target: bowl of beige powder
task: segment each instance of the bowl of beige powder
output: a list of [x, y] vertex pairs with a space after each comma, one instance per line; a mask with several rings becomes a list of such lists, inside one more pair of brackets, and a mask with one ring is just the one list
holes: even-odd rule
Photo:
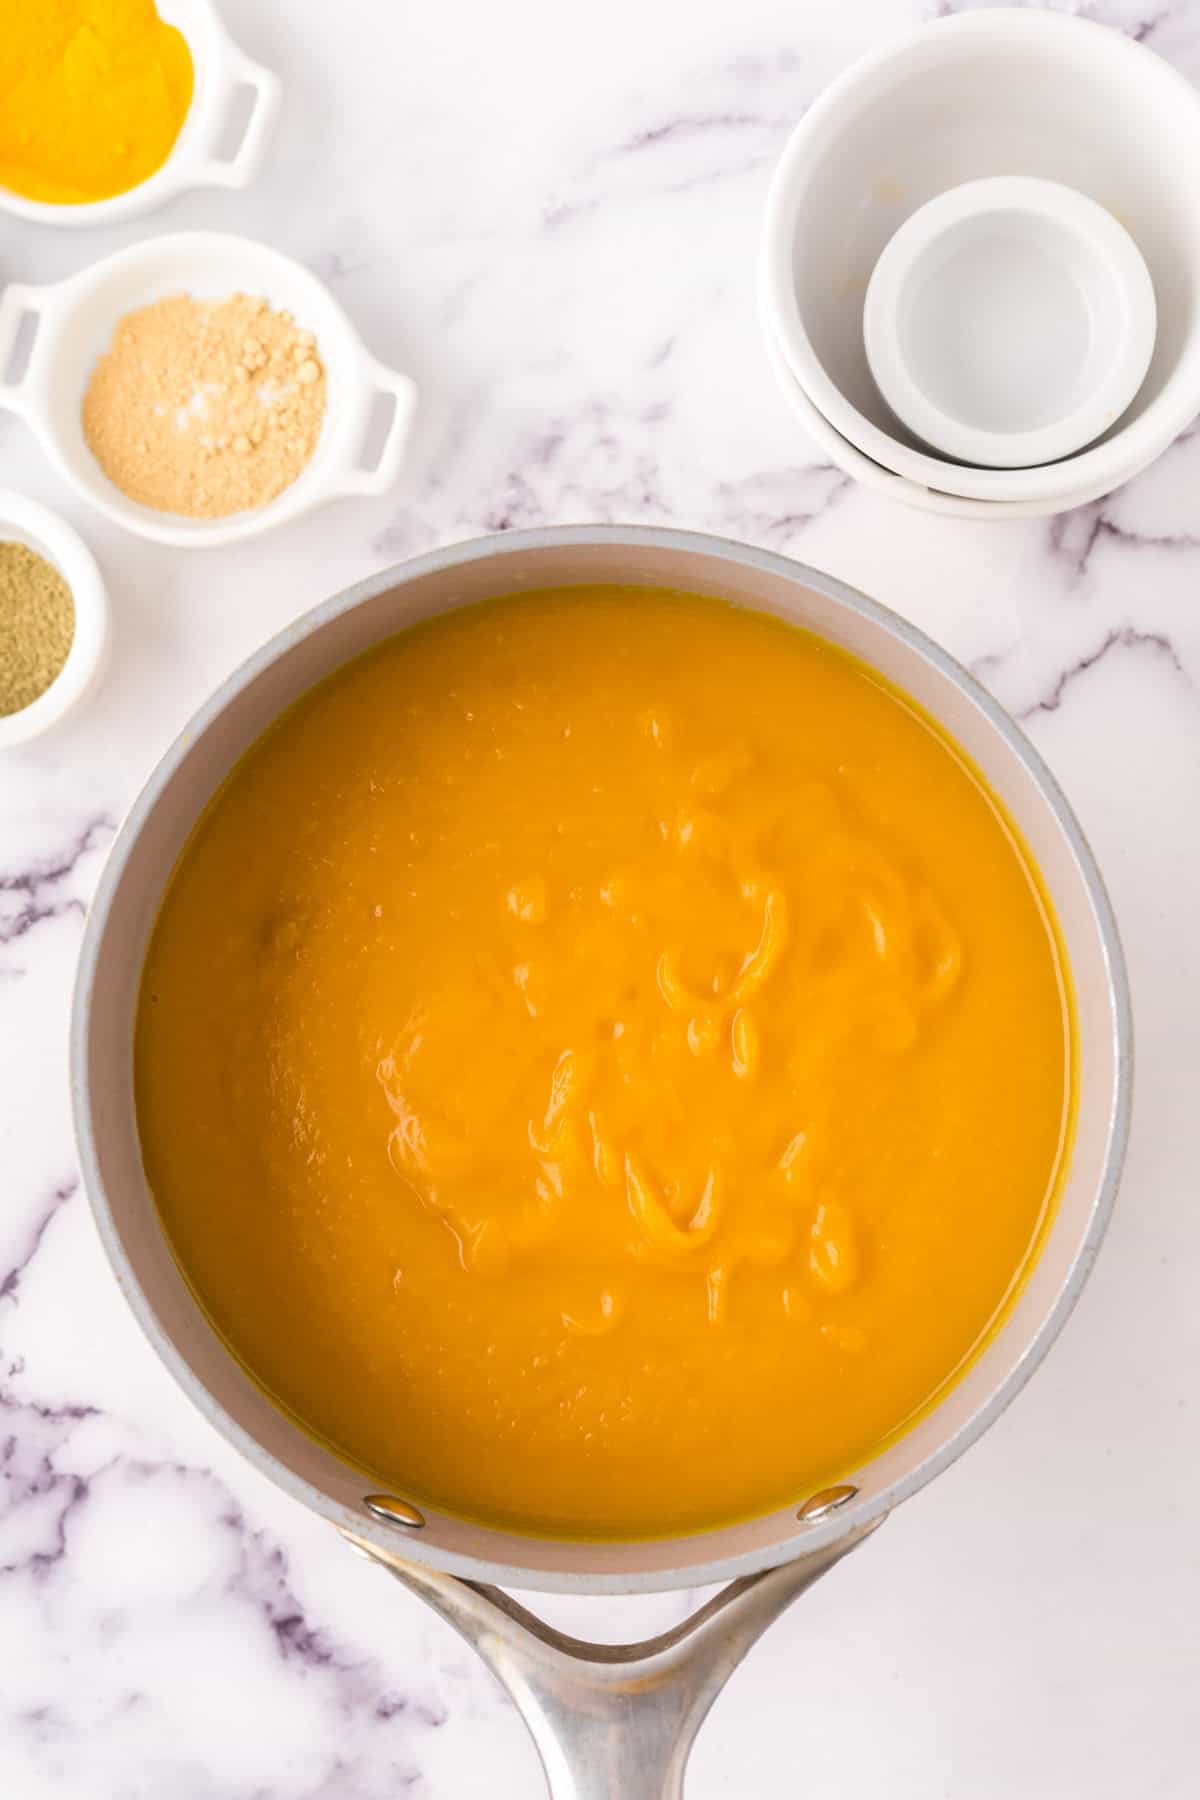
[[[100, 512], [144, 538], [176, 546], [218, 545], [253, 537], [341, 496], [383, 492], [398, 475], [415, 407], [416, 391], [409, 377], [376, 361], [326, 287], [299, 264], [260, 243], [224, 234], [195, 232], [149, 239], [51, 287], [8, 286], [0, 297], [0, 403], [24, 417], [61, 473]], [[29, 314], [33, 339], [24, 368], [11, 368], [14, 344]]]

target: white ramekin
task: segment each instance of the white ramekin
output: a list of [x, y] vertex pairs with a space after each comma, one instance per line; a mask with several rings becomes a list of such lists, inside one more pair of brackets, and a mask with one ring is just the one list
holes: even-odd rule
[[[218, 233], [191, 232], [146, 239], [60, 283], [42, 288], [12, 284], [0, 294], [0, 405], [19, 414], [34, 431], [52, 462], [79, 495], [111, 520], [145, 539], [179, 547], [217, 546], [257, 536], [341, 496], [380, 493], [392, 484], [399, 470], [416, 403], [416, 389], [407, 375], [384, 366], [369, 354], [344, 311], [320, 281], [301, 265], [257, 241]], [[312, 331], [326, 372], [326, 412], [315, 451], [295, 482], [262, 507], [211, 520], [160, 511], [127, 498], [104, 473], [84, 439], [81, 404], [93, 369], [123, 315], [171, 294], [219, 299], [240, 292], [263, 296], [274, 309], [290, 309], [298, 325]], [[27, 365], [19, 379], [5, 385], [3, 376], [25, 315], [33, 315], [35, 331]], [[376, 404], [390, 399], [393, 409], [378, 459], [368, 468], [361, 463]]]
[[1027, 468], [1065, 459], [1095, 441], [1124, 414], [1144, 380], [1154, 348], [1157, 312], [1153, 287], [1144, 259], [1128, 232], [1096, 202], [1061, 183], [1002, 175], [962, 184], [929, 201], [909, 217], [888, 243], [870, 276], [862, 325], [868, 362], [882, 397], [903, 424], [938, 453], [983, 468]]
[[[206, 186], [241, 188], [255, 178], [280, 105], [280, 82], [274, 74], [246, 56], [231, 39], [211, 0], [159, 0], [159, 14], [185, 36], [193, 63], [194, 83], [192, 100], [177, 139], [165, 163], [136, 187], [104, 200], [66, 205], [30, 200], [0, 186], [0, 208], [24, 220], [70, 228], [114, 223], [145, 215], [188, 189]], [[224, 155], [222, 142], [235, 96], [243, 89], [251, 89], [252, 101], [239, 144]]]
[[0, 716], [0, 751], [31, 740], [54, 726], [82, 701], [101, 676], [107, 657], [109, 638], [109, 605], [106, 589], [95, 559], [76, 531], [62, 518], [40, 504], [11, 491], [0, 491], [0, 542], [19, 542], [51, 562], [71, 590], [75, 610], [74, 633], [68, 655], [56, 678], [36, 699], [18, 712]]

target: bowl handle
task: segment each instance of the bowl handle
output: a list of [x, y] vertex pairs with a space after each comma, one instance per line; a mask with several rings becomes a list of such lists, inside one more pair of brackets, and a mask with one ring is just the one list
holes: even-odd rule
[[433, 1607], [485, 1660], [510, 1694], [534, 1740], [548, 1780], [551, 1800], [681, 1800], [686, 1763], [697, 1731], [730, 1675], [778, 1614], [877, 1528], [879, 1519], [846, 1535], [832, 1546], [804, 1554], [783, 1565], [732, 1582], [690, 1618], [660, 1637], [627, 1646], [592, 1644], [558, 1633], [497, 1588], [468, 1582], [412, 1562], [344, 1531], [352, 1547], [380, 1564]]
[[[362, 370], [364, 436], [369, 427], [373, 407], [380, 397], [391, 397], [393, 409], [382, 446], [373, 467], [363, 468], [359, 462], [331, 478], [330, 493], [339, 495], [380, 494], [392, 486], [399, 472], [416, 407], [417, 393], [415, 385], [408, 376], [379, 362], [360, 347]], [[360, 459], [364, 445], [361, 439], [356, 456]]]
[[30, 352], [22, 376], [13, 382], [5, 382], [4, 377], [10, 362], [22, 321], [28, 313], [36, 320], [35, 332], [40, 332], [43, 309], [41, 298], [44, 289], [11, 283], [0, 294], [0, 408], [6, 408], [22, 415], [26, 413], [24, 386], [33, 367], [36, 336], [30, 346]]
[[240, 143], [231, 158], [208, 156], [196, 169], [189, 181], [235, 188], [247, 185], [258, 172], [280, 104], [281, 83], [275, 74], [228, 45], [226, 72], [230, 96], [240, 87], [247, 86], [253, 90], [253, 101]]

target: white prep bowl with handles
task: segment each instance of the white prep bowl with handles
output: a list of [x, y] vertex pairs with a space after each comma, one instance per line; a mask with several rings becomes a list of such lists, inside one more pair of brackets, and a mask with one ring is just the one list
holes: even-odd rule
[[[211, 0], [159, 0], [158, 11], [165, 22], [178, 28], [187, 42], [193, 65], [194, 84], [191, 102], [178, 136], [165, 162], [150, 176], [126, 192], [100, 200], [67, 205], [28, 199], [0, 185], [0, 208], [24, 220], [64, 227], [110, 224], [145, 215], [188, 189], [209, 186], [239, 188], [248, 185], [258, 172], [279, 107], [281, 90], [277, 76], [244, 54], [229, 35]], [[224, 156], [221, 143], [236, 93], [251, 89], [252, 101], [239, 144]]]
[[[255, 240], [209, 232], [191, 232], [150, 238], [96, 264], [61, 283], [39, 287], [12, 284], [0, 294], [0, 407], [17, 412], [37, 435], [50, 459], [79, 495], [107, 517], [145, 539], [178, 547], [216, 546], [244, 540], [296, 518], [335, 498], [386, 491], [398, 473], [416, 402], [416, 389], [407, 375], [382, 365], [367, 351], [350, 320], [322, 283], [300, 264]], [[314, 453], [294, 482], [266, 505], [218, 519], [197, 519], [155, 509], [127, 498], [106, 475], [84, 440], [82, 402], [94, 367], [123, 315], [173, 294], [220, 300], [237, 292], [263, 296], [274, 309], [289, 309], [298, 325], [313, 332], [326, 375], [326, 411]], [[369, 468], [362, 460], [376, 402], [391, 399], [392, 413], [378, 458]], [[35, 333], [24, 373], [9, 383], [4, 378], [25, 316], [32, 315]]]

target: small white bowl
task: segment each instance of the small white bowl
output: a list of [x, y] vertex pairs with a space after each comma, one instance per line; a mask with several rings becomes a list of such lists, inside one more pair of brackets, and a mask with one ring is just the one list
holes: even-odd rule
[[85, 697], [99, 679], [107, 658], [109, 639], [109, 605], [106, 589], [95, 559], [76, 531], [62, 518], [45, 507], [14, 492], [0, 490], [0, 542], [20, 542], [52, 563], [71, 591], [75, 613], [74, 634], [66, 660], [55, 679], [37, 698], [18, 712], [0, 716], [0, 750], [29, 741], [54, 726]]
[[[826, 420], [863, 455], [920, 485], [974, 500], [1054, 500], [1058, 507], [1079, 491], [1107, 492], [1162, 453], [1200, 408], [1200, 94], [1163, 59], [1114, 31], [1058, 12], [990, 7], [929, 22], [853, 65], [814, 102], [789, 140], [772, 181], [762, 248], [761, 279], [765, 311], [795, 377]], [[1062, 182], [1089, 196], [1129, 229], [1145, 258], [1157, 296], [1158, 324], [1154, 354], [1144, 383], [1124, 417], [1093, 446], [1055, 464], [1018, 470], [978, 469], [933, 456], [896, 423], [872, 379], [863, 342], [862, 303], [873, 268], [889, 239], [912, 213], [952, 185], [996, 175], [1020, 175]]]
[[990, 500], [968, 499], [923, 485], [868, 458], [830, 424], [795, 377], [768, 321], [764, 321], [764, 341], [767, 357], [784, 399], [796, 416], [805, 435], [828, 457], [830, 463], [860, 484], [895, 501], [937, 515], [994, 522], [1058, 514], [1095, 501], [1136, 476], [1156, 458], [1152, 455], [1127, 467], [1101, 484], [1043, 500]]
[[[244, 187], [257, 175], [280, 104], [280, 82], [275, 75], [245, 55], [231, 39], [211, 0], [159, 0], [159, 15], [182, 32], [192, 57], [194, 80], [192, 99], [178, 137], [165, 163], [136, 187], [107, 199], [67, 205], [31, 200], [0, 186], [0, 208], [24, 220], [70, 228], [109, 224], [145, 215], [186, 190], [205, 186]], [[235, 95], [242, 89], [252, 90], [251, 106], [240, 142], [230, 156], [219, 152]]]
[[962, 184], [928, 202], [902, 224], [884, 249], [868, 284], [863, 317], [866, 356], [880, 393], [901, 422], [936, 451], [961, 461], [990, 468], [1027, 468], [1070, 457], [1115, 424], [1134, 398], [1148, 370], [1155, 340], [1156, 306], [1150, 274], [1132, 237], [1102, 207], [1064, 184], [1026, 177], [992, 177]]
[[[344, 311], [320, 281], [298, 263], [253, 240], [218, 233], [194, 232], [148, 238], [60, 283], [39, 288], [12, 284], [0, 296], [0, 405], [18, 413], [35, 432], [51, 460], [80, 496], [111, 520], [148, 540], [179, 547], [210, 547], [246, 540], [294, 519], [337, 497], [385, 492], [398, 473], [416, 404], [416, 389], [407, 375], [383, 366], [369, 354]], [[239, 291], [264, 297], [274, 309], [290, 309], [298, 325], [313, 331], [326, 374], [326, 411], [314, 454], [294, 482], [267, 505], [210, 521], [158, 510], [127, 498], [107, 477], [85, 441], [81, 407], [92, 371], [123, 315], [172, 294], [221, 299]], [[394, 406], [379, 458], [370, 468], [360, 462], [377, 401], [390, 398]], [[4, 377], [23, 318], [32, 314], [36, 328], [24, 374], [6, 385]]]

